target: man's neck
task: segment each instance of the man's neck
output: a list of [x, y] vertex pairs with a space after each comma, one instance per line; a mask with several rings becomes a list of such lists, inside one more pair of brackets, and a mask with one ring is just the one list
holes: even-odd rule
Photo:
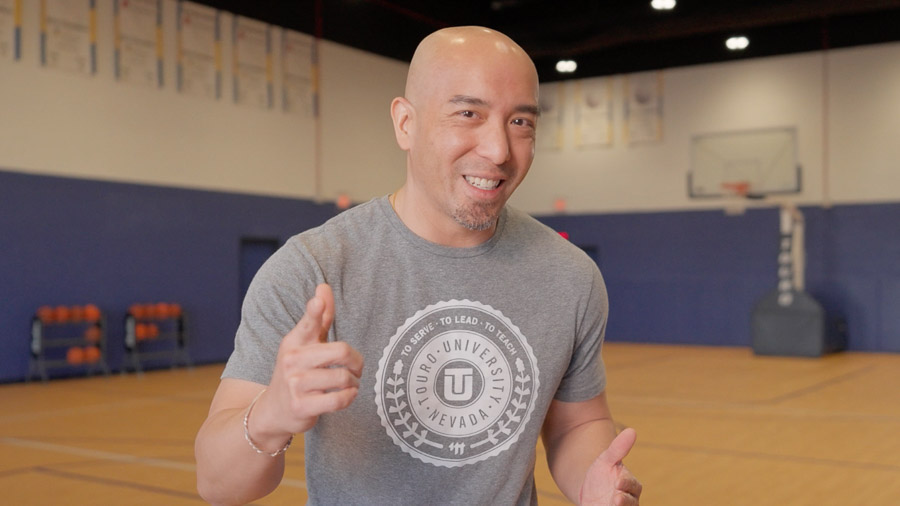
[[496, 230], [497, 224], [496, 220], [489, 229], [477, 231], [470, 229], [443, 216], [426, 206], [417, 204], [407, 195], [405, 186], [389, 196], [389, 201], [394, 211], [403, 223], [414, 233], [420, 237], [433, 243], [448, 247], [465, 248], [477, 246], [489, 240]]

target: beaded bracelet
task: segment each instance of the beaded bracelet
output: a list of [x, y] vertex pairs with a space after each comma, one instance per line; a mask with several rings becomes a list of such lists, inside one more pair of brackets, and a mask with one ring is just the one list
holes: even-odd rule
[[268, 452], [261, 449], [253, 442], [250, 436], [248, 425], [249, 416], [253, 407], [257, 401], [266, 390], [264, 388], [253, 400], [248, 407], [243, 418], [244, 437], [251, 447], [254, 450], [259, 454], [264, 454], [271, 457], [275, 457], [284, 453], [288, 450], [292, 443], [293, 439], [293, 434], [282, 448], [274, 452]]

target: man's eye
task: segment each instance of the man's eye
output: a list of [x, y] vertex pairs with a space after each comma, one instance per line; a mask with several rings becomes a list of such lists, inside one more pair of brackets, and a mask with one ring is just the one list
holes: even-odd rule
[[476, 114], [472, 111], [464, 110], [466, 111], [461, 111], [459, 114], [464, 117], [468, 118], [472, 118], [476, 117]]
[[523, 118], [517, 118], [512, 121], [513, 124], [517, 126], [529, 127], [533, 127], [533, 122], [527, 119]]

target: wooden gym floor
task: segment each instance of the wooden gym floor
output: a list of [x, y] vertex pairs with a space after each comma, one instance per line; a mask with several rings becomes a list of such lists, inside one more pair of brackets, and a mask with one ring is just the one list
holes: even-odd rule
[[[641, 345], [608, 343], [603, 351], [608, 368], [610, 400], [619, 423], [637, 428], [638, 444], [625, 462], [646, 486], [642, 504], [653, 506], [710, 505], [900, 505], [900, 355], [844, 353], [819, 359], [757, 358], [747, 349]], [[204, 418], [222, 366], [216, 365], [185, 369], [37, 383], [0, 385], [0, 503], [21, 505], [88, 504], [169, 505], [202, 504], [196, 494], [192, 446], [195, 433]], [[288, 453], [286, 479], [276, 492], [256, 503], [264, 505], [305, 503], [303, 452], [297, 445]], [[537, 476], [541, 505], [568, 504], [549, 479], [545, 463], [539, 456]]]

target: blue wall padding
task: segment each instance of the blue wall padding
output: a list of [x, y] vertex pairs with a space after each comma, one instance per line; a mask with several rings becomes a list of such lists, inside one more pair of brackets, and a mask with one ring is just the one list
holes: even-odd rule
[[900, 204], [885, 204], [836, 206], [830, 209], [804, 209], [807, 223], [808, 289], [828, 311], [841, 314], [847, 319], [851, 350], [900, 352]]
[[[222, 362], [230, 353], [239, 316], [241, 238], [284, 240], [335, 215], [335, 207], [304, 200], [0, 172], [0, 381], [23, 380], [28, 370], [30, 319], [38, 306], [95, 303], [107, 312], [109, 322], [110, 364], [116, 371], [124, 364], [123, 321], [128, 305], [137, 302], [179, 302], [190, 316], [191, 355], [196, 363]], [[756, 301], [775, 286], [779, 234], [777, 209], [765, 208], [730, 217], [719, 211], [692, 211], [539, 217], [552, 228], [569, 232], [573, 244], [592, 249], [608, 285], [611, 311], [607, 336], [610, 341], [750, 346], [750, 315]], [[846, 318], [850, 350], [900, 352], [900, 203], [803, 208], [807, 231], [807, 289], [831, 315]]]
[[[693, 211], [639, 214], [617, 214], [541, 217], [542, 221], [555, 229], [568, 232], [572, 243], [594, 249], [609, 290], [611, 312], [607, 336], [611, 341], [750, 346], [750, 317], [754, 305], [765, 293], [775, 288], [779, 234], [779, 212], [773, 208], [748, 210], [744, 215], [728, 216], [720, 211]], [[805, 206], [807, 265], [807, 290], [825, 307], [830, 319], [845, 318], [850, 350], [900, 352], [900, 204], [880, 204], [835, 206], [829, 209]]]
[[0, 171], [0, 381], [13, 381], [25, 378], [28, 368], [31, 316], [39, 306], [95, 303], [107, 313], [109, 325], [109, 363], [115, 370], [122, 366], [124, 355], [124, 316], [130, 304], [140, 302], [178, 302], [189, 316], [190, 354], [196, 363], [224, 361], [230, 352], [240, 313], [239, 249], [242, 237], [278, 239], [282, 243], [295, 233], [320, 224], [335, 214], [334, 205], [319, 205], [304, 200], [31, 175]]

